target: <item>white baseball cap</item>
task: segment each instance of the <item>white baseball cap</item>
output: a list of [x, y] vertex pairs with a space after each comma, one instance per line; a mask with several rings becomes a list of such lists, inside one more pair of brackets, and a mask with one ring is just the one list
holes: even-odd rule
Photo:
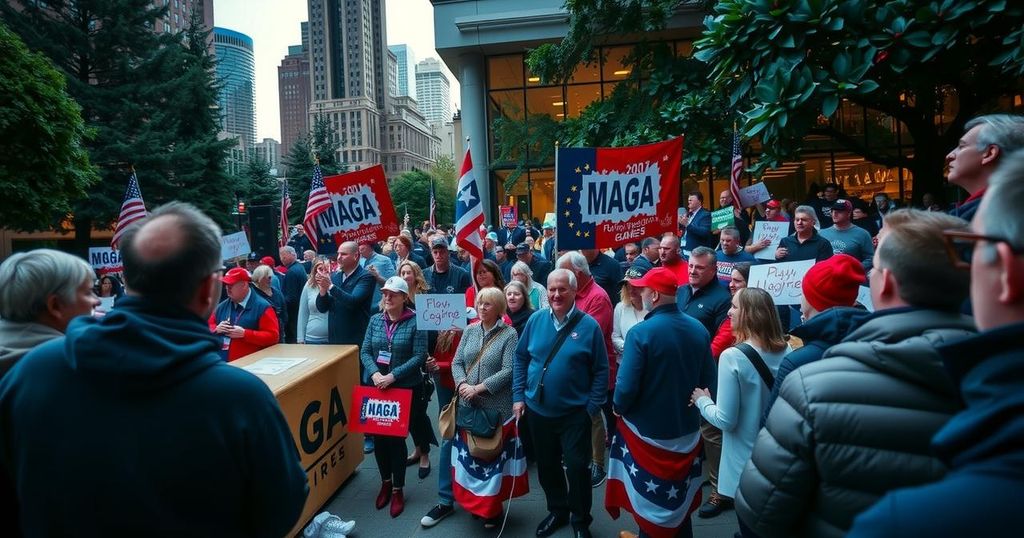
[[393, 276], [388, 278], [382, 287], [382, 290], [386, 290], [394, 292], [400, 292], [408, 295], [409, 293], [408, 285], [404, 279], [398, 276]]

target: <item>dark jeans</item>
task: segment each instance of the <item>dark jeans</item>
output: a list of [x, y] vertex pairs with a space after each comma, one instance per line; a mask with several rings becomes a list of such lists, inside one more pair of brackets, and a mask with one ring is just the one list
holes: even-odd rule
[[283, 339], [284, 343], [295, 344], [297, 340], [297, 327], [299, 308], [298, 302], [293, 304], [286, 304], [286, 309], [288, 313], [288, 319], [285, 328], [285, 334]]
[[562, 514], [570, 511], [572, 524], [587, 527], [591, 522], [592, 491], [589, 468], [592, 453], [591, 438], [591, 418], [584, 407], [559, 417], [547, 417], [531, 412], [530, 417], [530, 428], [537, 457], [538, 477], [545, 494], [549, 512]]
[[414, 393], [414, 401], [411, 407], [410, 428], [410, 434], [412, 438], [414, 446], [419, 449], [422, 455], [426, 455], [430, 453], [430, 445], [438, 445], [438, 441], [434, 433], [433, 422], [428, 415], [427, 410], [429, 402], [429, 398], [426, 393], [425, 385], [421, 385], [421, 389], [418, 394]]
[[[406, 437], [377, 436], [372, 436], [375, 444], [374, 453], [375, 460], [378, 465], [382, 481], [391, 480], [394, 488], [403, 488], [405, 483], [407, 449], [406, 449]], [[412, 388], [412, 417], [416, 416], [417, 408], [421, 405], [423, 386], [420, 384]], [[410, 434], [414, 425], [410, 424]]]

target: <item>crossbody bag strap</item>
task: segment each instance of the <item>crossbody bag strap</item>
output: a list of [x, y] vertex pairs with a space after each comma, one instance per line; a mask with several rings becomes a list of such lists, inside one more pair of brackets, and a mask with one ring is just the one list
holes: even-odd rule
[[560, 349], [566, 339], [584, 315], [581, 311], [576, 310], [566, 325], [558, 333], [556, 340], [549, 353], [543, 365], [541, 377], [539, 381], [539, 385], [543, 385], [545, 374], [551, 362]]
[[[488, 338], [484, 342], [480, 352], [475, 359], [466, 372], [466, 378], [468, 379], [470, 373], [478, 364], [486, 350], [489, 346], [504, 329], [496, 331]], [[483, 329], [482, 325], [480, 329]]]
[[742, 343], [734, 346], [745, 355], [755, 368], [762, 380], [769, 389], [772, 389], [774, 385], [774, 377], [770, 370], [758, 352], [750, 345], [746, 343]]

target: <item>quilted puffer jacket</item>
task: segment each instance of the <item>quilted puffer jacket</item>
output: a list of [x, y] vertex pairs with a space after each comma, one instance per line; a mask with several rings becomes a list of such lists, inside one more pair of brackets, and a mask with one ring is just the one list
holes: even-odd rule
[[851, 528], [854, 518], [890, 490], [935, 481], [943, 476], [947, 468], [929, 452], [930, 439], [962, 406], [936, 347], [974, 334], [973, 320], [955, 313], [921, 309], [901, 308], [878, 312], [815, 362], [796, 369], [786, 378], [742, 476], [736, 499], [736, 510], [745, 523], [764, 538], [785, 537], [841, 538]]

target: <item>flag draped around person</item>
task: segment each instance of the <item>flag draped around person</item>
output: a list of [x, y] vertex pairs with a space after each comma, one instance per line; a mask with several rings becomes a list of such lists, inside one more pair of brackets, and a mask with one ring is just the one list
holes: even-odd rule
[[278, 245], [282, 247], [288, 245], [289, 235], [288, 211], [291, 209], [291, 200], [288, 191], [288, 182], [286, 180], [282, 182], [282, 194], [280, 214], [280, 219], [281, 237]]
[[133, 168], [120, 210], [111, 242], [111, 248], [116, 250], [119, 242], [126, 229], [133, 223], [144, 218], [148, 215], [138, 182], [136, 173]]
[[677, 137], [664, 142], [624, 148], [557, 148], [556, 153], [556, 205], [558, 248], [563, 250], [610, 248], [676, 231], [683, 138]]
[[470, 149], [467, 147], [462, 166], [456, 193], [456, 245], [468, 252], [471, 258], [471, 275], [475, 275], [484, 255], [479, 229], [484, 223], [484, 215], [479, 186], [473, 172]]
[[619, 416], [617, 432], [609, 450], [609, 462], [605, 501], [605, 508], [614, 519], [618, 518], [622, 509], [632, 513], [643, 534], [655, 538], [673, 538], [688, 516], [699, 506], [701, 499], [702, 468], [700, 459], [701, 439], [699, 430], [671, 441], [649, 439], [639, 434], [634, 425]]
[[465, 432], [461, 432], [453, 438], [451, 456], [453, 479], [452, 483], [455, 500], [467, 511], [482, 518], [492, 518], [501, 515], [503, 502], [509, 499], [526, 495], [529, 491], [527, 464], [522, 444], [518, 435], [515, 419], [513, 416], [502, 425], [504, 446], [501, 453], [495, 460], [487, 461], [476, 458], [471, 455], [465, 437]]

